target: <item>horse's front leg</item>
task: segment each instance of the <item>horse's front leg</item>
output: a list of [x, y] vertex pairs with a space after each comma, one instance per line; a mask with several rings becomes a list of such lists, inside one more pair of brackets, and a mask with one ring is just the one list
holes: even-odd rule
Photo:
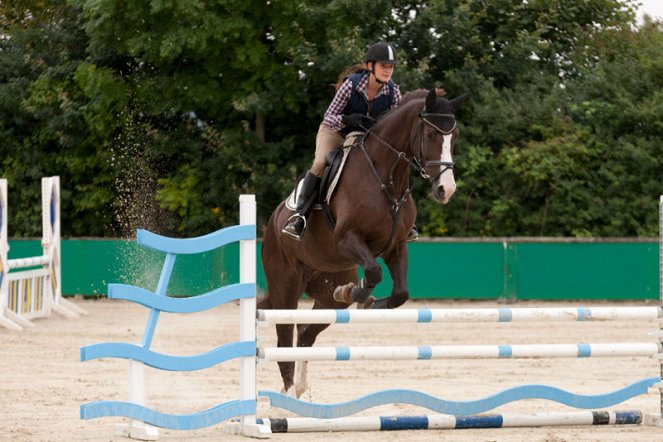
[[354, 232], [351, 231], [346, 233], [342, 239], [338, 242], [338, 250], [346, 257], [357, 263], [363, 270], [364, 276], [357, 286], [352, 283], [337, 287], [334, 292], [333, 297], [336, 301], [341, 302], [350, 303], [355, 302], [362, 303], [366, 302], [375, 286], [382, 280], [382, 269], [380, 265], [374, 258], [371, 251], [368, 246], [361, 237]]
[[384, 261], [388, 268], [393, 281], [393, 284], [391, 296], [386, 298], [380, 298], [368, 306], [368, 308], [396, 308], [404, 304], [409, 297], [409, 293], [407, 285], [408, 253], [407, 242], [403, 241], [395, 245], [393, 249], [383, 256]]

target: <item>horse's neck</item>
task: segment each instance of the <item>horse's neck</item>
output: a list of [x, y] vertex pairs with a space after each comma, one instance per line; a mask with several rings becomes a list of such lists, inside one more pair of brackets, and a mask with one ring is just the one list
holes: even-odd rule
[[[393, 178], [393, 183], [397, 190], [404, 191], [409, 185], [409, 179], [410, 167], [407, 160], [411, 155], [409, 151], [409, 138], [404, 142], [401, 140], [396, 140], [387, 134], [376, 133], [374, 137], [369, 136], [365, 142], [365, 146], [375, 168], [385, 184], [390, 184], [386, 182]], [[405, 154], [405, 158], [399, 159], [399, 153]]]

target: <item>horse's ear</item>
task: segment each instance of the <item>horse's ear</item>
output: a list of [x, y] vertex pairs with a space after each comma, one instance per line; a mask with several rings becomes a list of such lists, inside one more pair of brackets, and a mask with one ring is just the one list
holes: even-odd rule
[[454, 111], [455, 112], [459, 110], [469, 96], [469, 92], [468, 94], [467, 92], [451, 100], [450, 102]]
[[425, 106], [427, 111], [431, 112], [434, 108], [436, 100], [436, 93], [435, 88], [431, 88], [433, 89], [430, 89], [426, 97], [426, 101]]

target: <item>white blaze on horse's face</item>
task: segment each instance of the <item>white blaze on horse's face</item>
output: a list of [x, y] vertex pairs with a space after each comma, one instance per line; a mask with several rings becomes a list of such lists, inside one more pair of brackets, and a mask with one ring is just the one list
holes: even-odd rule
[[456, 185], [453, 170], [454, 169], [448, 168], [443, 164], [448, 164], [453, 163], [452, 155], [451, 151], [452, 147], [452, 134], [445, 134], [443, 137], [443, 141], [440, 161], [441, 161], [440, 171], [444, 170], [439, 176], [433, 184], [434, 191], [441, 203], [447, 204], [456, 190]]

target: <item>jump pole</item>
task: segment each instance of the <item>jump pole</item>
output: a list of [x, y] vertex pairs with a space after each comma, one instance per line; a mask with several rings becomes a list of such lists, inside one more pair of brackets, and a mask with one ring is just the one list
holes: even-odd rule
[[644, 421], [641, 411], [633, 411], [591, 411], [536, 413], [527, 415], [523, 414], [459, 416], [443, 415], [439, 414], [418, 416], [385, 416], [351, 417], [334, 419], [296, 418], [270, 419], [258, 419], [258, 422], [269, 426], [272, 433], [340, 432], [416, 430], [451, 429], [478, 429], [528, 427], [610, 425], [629, 425], [640, 424]]
[[559, 308], [494, 308], [472, 309], [411, 309], [375, 310], [257, 310], [258, 326], [265, 326], [275, 324], [305, 324], [386, 323], [451, 323], [474, 322], [590, 322], [613, 321], [652, 321], [663, 317], [663, 309], [659, 307], [563, 307]]

